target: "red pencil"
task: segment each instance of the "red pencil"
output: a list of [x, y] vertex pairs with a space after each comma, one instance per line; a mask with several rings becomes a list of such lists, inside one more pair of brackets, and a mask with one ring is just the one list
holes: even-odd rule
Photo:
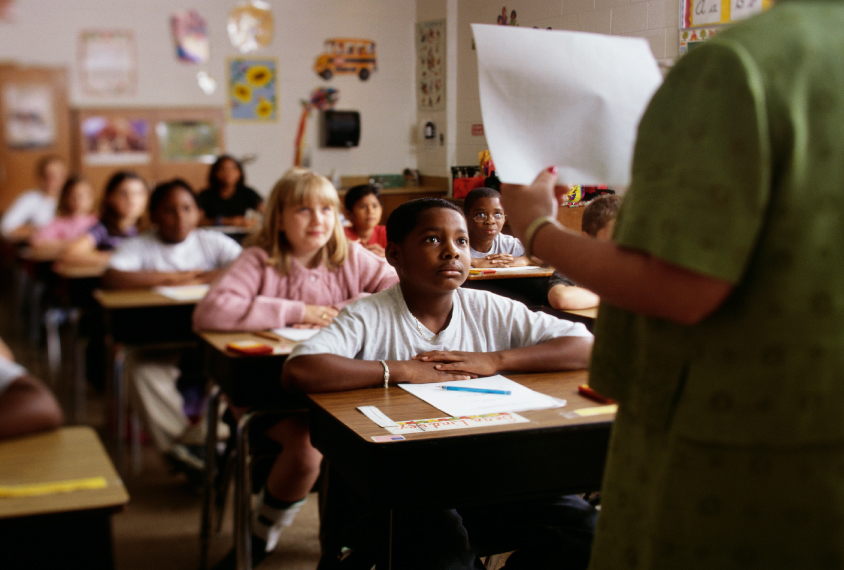
[[600, 394], [588, 386], [586, 385], [578, 385], [578, 392], [586, 397], [605, 404], [610, 404], [615, 403], [615, 401]]

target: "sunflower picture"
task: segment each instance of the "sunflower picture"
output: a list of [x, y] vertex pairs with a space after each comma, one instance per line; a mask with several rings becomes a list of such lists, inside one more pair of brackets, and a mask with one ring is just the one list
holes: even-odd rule
[[231, 58], [229, 62], [229, 107], [231, 119], [259, 121], [272, 121], [277, 119], [276, 74], [276, 62], [272, 59]]

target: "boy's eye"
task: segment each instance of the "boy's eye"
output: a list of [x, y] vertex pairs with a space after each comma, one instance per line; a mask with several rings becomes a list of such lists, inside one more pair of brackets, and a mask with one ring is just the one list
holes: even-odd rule
[[456, 240], [459, 245], [464, 246], [462, 245], [467, 245], [469, 244], [469, 240], [467, 238], [463, 237], [461, 237]]
[[[485, 222], [489, 217], [487, 213], [483, 212], [479, 212], [472, 217], [477, 222]], [[490, 215], [494, 220], [499, 221], [505, 218], [505, 214], [500, 212], [496, 212]]]
[[431, 235], [426, 237], [425, 240], [426, 243], [439, 243], [440, 239], [436, 236]]

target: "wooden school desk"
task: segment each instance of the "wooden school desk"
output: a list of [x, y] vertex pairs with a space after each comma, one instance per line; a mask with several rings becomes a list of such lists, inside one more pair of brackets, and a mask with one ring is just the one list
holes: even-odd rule
[[[199, 299], [171, 299], [149, 288], [136, 289], [95, 290], [92, 294], [100, 309], [104, 335], [107, 385], [111, 386], [116, 422], [116, 453], [118, 469], [124, 474], [126, 456], [125, 449], [127, 397], [122, 379], [122, 366], [124, 355], [120, 347], [125, 344], [161, 344], [195, 342], [195, 337], [192, 330], [192, 312]], [[135, 440], [135, 467], [139, 466], [139, 446]], [[139, 430], [135, 429], [135, 436]]]
[[382, 514], [384, 542], [376, 568], [390, 569], [390, 522], [393, 509], [450, 508], [596, 490], [600, 487], [613, 413], [579, 417], [570, 415], [574, 410], [604, 406], [577, 394], [577, 385], [588, 383], [586, 370], [571, 372], [509, 375], [512, 379], [534, 390], [567, 400], [564, 408], [518, 413], [531, 421], [524, 423], [405, 435], [406, 440], [375, 443], [371, 437], [389, 434], [356, 409], [363, 405], [375, 406], [393, 421], [401, 421], [447, 417], [444, 413], [398, 387], [368, 389], [308, 395], [311, 406], [311, 440], [333, 469]]
[[554, 269], [533, 267], [534, 268], [514, 268], [503, 271], [489, 268], [473, 268], [463, 287], [488, 291], [522, 302], [530, 307], [542, 305], [547, 305], [547, 293], [550, 279]]
[[63, 428], [30, 436], [0, 441], [0, 486], [34, 485], [76, 481], [102, 477], [106, 487], [81, 489], [22, 497], [0, 497], [0, 542], [3, 546], [3, 557], [10, 567], [57, 568], [69, 565], [90, 568], [113, 568], [113, 555], [110, 516], [128, 502], [129, 497], [95, 432], [89, 427], [76, 426]]
[[[205, 486], [200, 536], [201, 546], [201, 568], [205, 568], [214, 509], [222, 511], [223, 506], [216, 498], [214, 479], [216, 472], [216, 440], [220, 395], [225, 394], [234, 405], [252, 408], [239, 421], [236, 437], [237, 445], [237, 462], [234, 507], [234, 540], [240, 569], [251, 568], [251, 533], [249, 524], [251, 513], [251, 474], [249, 470], [249, 427], [253, 419], [264, 414], [304, 413], [308, 410], [304, 396], [283, 392], [280, 381], [283, 364], [297, 342], [278, 337], [274, 340], [248, 332], [204, 332], [197, 332], [203, 346], [203, 358], [206, 374], [217, 386], [209, 396], [207, 408]], [[274, 354], [245, 355], [228, 349], [227, 344], [238, 341], [257, 341], [277, 349]]]

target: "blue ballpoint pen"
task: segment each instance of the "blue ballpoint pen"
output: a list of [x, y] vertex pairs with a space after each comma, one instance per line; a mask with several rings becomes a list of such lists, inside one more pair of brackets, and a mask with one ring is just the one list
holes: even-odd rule
[[469, 387], [449, 386], [442, 386], [443, 389], [453, 391], [460, 391], [491, 394], [509, 395], [512, 393], [508, 390], [497, 390], [493, 389], [473, 388]]

